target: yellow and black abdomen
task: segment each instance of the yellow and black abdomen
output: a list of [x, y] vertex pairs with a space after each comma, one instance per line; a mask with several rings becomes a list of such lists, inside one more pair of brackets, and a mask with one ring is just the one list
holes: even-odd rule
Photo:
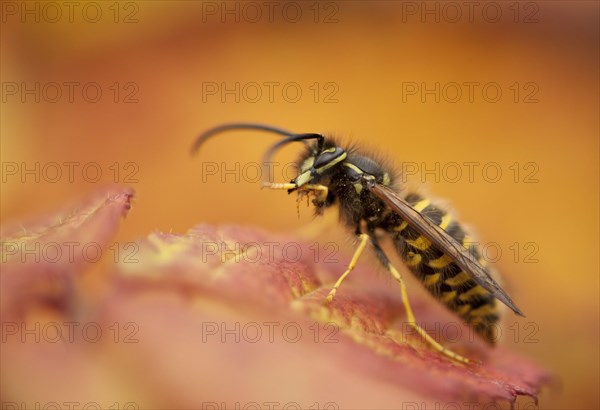
[[[388, 231], [392, 234], [396, 248], [409, 269], [420, 279], [429, 292], [446, 305], [449, 309], [457, 314], [470, 326], [489, 343], [493, 344], [497, 341], [495, 324], [499, 321], [499, 313], [496, 299], [487, 291], [473, 281], [470, 275], [459, 268], [450, 257], [398, 217], [393, 226], [388, 225]], [[404, 198], [412, 207], [443, 229], [460, 244], [464, 246], [480, 263], [487, 270], [485, 261], [481, 257], [476, 245], [459, 224], [453, 219], [451, 215], [433, 204], [427, 199], [417, 194], [409, 194]]]

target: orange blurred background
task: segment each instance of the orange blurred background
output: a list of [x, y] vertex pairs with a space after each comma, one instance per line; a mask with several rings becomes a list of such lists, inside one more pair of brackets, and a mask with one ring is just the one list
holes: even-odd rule
[[[273, 136], [250, 133], [227, 134], [208, 142], [197, 158], [190, 158], [189, 147], [200, 131], [224, 122], [247, 121], [272, 124], [296, 132], [332, 133], [383, 152], [403, 168], [411, 185], [422, 182], [434, 196], [447, 199], [462, 219], [475, 228], [480, 241], [502, 251], [496, 264], [527, 319], [507, 318], [521, 332], [533, 332], [531, 339], [508, 332], [505, 343], [550, 368], [562, 381], [561, 391], [542, 394], [541, 408], [598, 408], [599, 360], [599, 35], [597, 2], [483, 2], [467, 7], [465, 3], [413, 2], [272, 2], [272, 9], [261, 3], [156, 1], [148, 2], [74, 2], [72, 15], [62, 2], [2, 2], [1, 216], [3, 224], [54, 210], [66, 202], [113, 182], [132, 186], [137, 191], [134, 206], [115, 241], [133, 240], [156, 230], [182, 232], [199, 223], [256, 225], [270, 230], [290, 231], [312, 223], [308, 209], [297, 219], [294, 199], [280, 192], [261, 191], [254, 172], [264, 150], [277, 139]], [[282, 164], [295, 159], [296, 151], [290, 146], [277, 158]], [[208, 165], [218, 173], [202, 176]], [[350, 253], [349, 241], [341, 241]]]

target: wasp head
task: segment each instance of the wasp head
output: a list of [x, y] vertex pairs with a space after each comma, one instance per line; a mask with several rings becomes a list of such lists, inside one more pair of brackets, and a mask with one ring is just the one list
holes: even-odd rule
[[307, 184], [316, 184], [327, 178], [347, 157], [347, 152], [342, 148], [326, 141], [320, 149], [318, 142], [313, 148], [309, 150], [302, 156], [298, 162], [299, 175], [291, 181], [294, 184], [299, 188]]

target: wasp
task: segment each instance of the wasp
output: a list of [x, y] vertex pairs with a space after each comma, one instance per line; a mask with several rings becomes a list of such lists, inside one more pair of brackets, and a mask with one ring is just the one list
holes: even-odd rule
[[340, 286], [356, 265], [366, 246], [370, 245], [381, 263], [399, 285], [408, 323], [432, 347], [449, 358], [462, 363], [470, 363], [470, 360], [442, 346], [417, 324], [408, 296], [407, 288], [401, 274], [392, 264], [380, 244], [381, 235], [390, 236], [395, 249], [411, 272], [417, 277], [431, 294], [457, 315], [491, 346], [496, 342], [495, 325], [500, 319], [498, 300], [520, 316], [525, 316], [494, 278], [492, 269], [481, 256], [479, 249], [467, 232], [451, 214], [420, 194], [402, 191], [396, 182], [397, 178], [391, 168], [356, 148], [343, 146], [333, 139], [317, 133], [293, 133], [272, 126], [250, 123], [234, 123], [213, 127], [197, 137], [192, 147], [192, 154], [196, 153], [208, 138], [227, 131], [259, 131], [276, 134], [283, 138], [271, 146], [264, 154], [263, 164], [268, 164], [279, 149], [288, 144], [296, 142], [303, 143], [306, 147], [297, 162], [298, 175], [288, 183], [265, 181], [263, 187], [285, 190], [289, 193], [297, 192], [301, 196], [312, 194], [316, 213], [320, 215], [328, 208], [338, 204], [341, 221], [354, 232], [358, 239], [358, 246], [346, 270], [332, 287], [324, 303], [332, 302]]

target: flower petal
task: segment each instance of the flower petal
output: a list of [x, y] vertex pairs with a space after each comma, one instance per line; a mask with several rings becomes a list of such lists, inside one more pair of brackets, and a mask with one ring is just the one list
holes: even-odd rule
[[65, 292], [71, 292], [75, 275], [85, 270], [86, 266], [98, 262], [109, 239], [116, 233], [120, 220], [130, 208], [133, 192], [130, 188], [120, 187], [112, 187], [95, 193], [72, 209], [64, 209], [53, 215], [24, 224], [4, 228], [2, 234], [2, 272], [0, 276], [1, 286], [1, 308], [5, 319], [9, 314], [23, 315], [21, 307], [26, 306], [26, 298], [33, 297], [39, 299], [49, 298], [59, 303], [63, 303], [65, 299]]
[[[293, 239], [239, 227], [218, 227], [203, 225], [192, 229], [185, 235], [155, 233], [139, 243], [141, 264], [119, 264], [117, 270], [119, 297], [138, 297], [149, 292], [171, 292], [211, 311], [227, 310], [227, 315], [213, 317], [211, 324], [225, 323], [225, 330], [220, 326], [210, 328], [219, 338], [229, 329], [234, 334], [242, 331], [235, 327], [244, 322], [261, 320], [282, 323], [291, 321], [300, 325], [302, 334], [309, 334], [315, 322], [325, 329], [334, 329], [338, 340], [343, 344], [347, 355], [338, 357], [344, 363], [342, 372], [360, 373], [366, 377], [385, 381], [390, 386], [441, 400], [458, 400], [470, 397], [485, 403], [500, 400], [514, 402], [518, 394], [535, 398], [540, 386], [551, 378], [545, 370], [502, 348], [493, 349], [481, 341], [462, 323], [433, 300], [418, 292], [410, 296], [419, 322], [444, 344], [449, 322], [455, 335], [447, 346], [461, 354], [482, 360], [483, 366], [464, 366], [451, 361], [431, 349], [407, 326], [399, 292], [393, 284], [373, 275], [372, 268], [361, 263], [344, 283], [334, 301], [328, 305], [322, 304], [332, 283], [346, 267], [346, 257], [334, 263], [314, 259], [314, 246]], [[173, 314], [171, 323], [163, 323], [164, 337], [157, 337], [153, 358], [163, 355], [159, 349], [172, 348], [189, 355], [189, 366], [178, 367], [179, 383], [190, 377], [201, 377], [192, 369], [213, 357], [202, 350], [206, 345], [198, 342], [199, 324], [192, 330], [181, 330], [181, 318]], [[224, 340], [221, 355], [233, 346], [236, 351], [235, 361], [245, 361], [251, 350]], [[327, 360], [332, 356], [321, 339], [322, 350], [311, 348], [312, 360]], [[179, 334], [173, 342], [165, 335]], [[189, 342], [175, 347], [182, 339]], [[281, 252], [294, 248], [296, 253]], [[440, 324], [446, 332], [439, 330]]]

